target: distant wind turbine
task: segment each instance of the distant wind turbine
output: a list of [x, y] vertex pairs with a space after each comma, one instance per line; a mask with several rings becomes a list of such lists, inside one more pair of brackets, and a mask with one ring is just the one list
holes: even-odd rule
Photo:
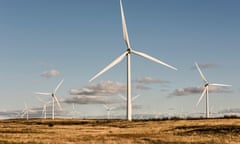
[[107, 118], [110, 119], [110, 117], [111, 111], [116, 107], [110, 107], [105, 104], [102, 106], [104, 106], [107, 112]]
[[42, 104], [43, 102], [42, 116], [45, 120], [47, 117], [47, 104], [51, 103], [51, 101], [46, 101], [48, 102], [44, 101], [38, 97], [37, 98]]
[[77, 115], [81, 113], [77, 111], [75, 107], [75, 105], [76, 104], [72, 103], [72, 112], [70, 112], [73, 120], [73, 118], [78, 118]]
[[26, 116], [27, 121], [29, 118], [29, 109], [26, 103], [24, 103], [25, 108], [23, 109], [21, 117], [23, 118], [24, 116], [25, 114]]
[[[137, 95], [133, 97], [132, 96], [131, 102], [132, 100], [133, 107], [134, 109], [134, 103], [133, 103], [140, 95], [139, 94]], [[122, 95], [118, 95], [124, 100], [125, 103], [127, 100], [127, 98]], [[137, 105], [136, 104], [136, 106], [137, 106]]]
[[127, 118], [130, 122], [132, 119], [132, 112], [131, 95], [131, 54], [134, 54], [140, 56], [149, 60], [163, 65], [172, 69], [177, 70], [176, 68], [165, 63], [151, 56], [141, 52], [133, 50], [130, 44], [130, 42], [128, 36], [127, 27], [125, 18], [122, 4], [122, 0], [120, 0], [121, 17], [122, 21], [122, 25], [123, 35], [127, 48], [127, 50], [112, 62], [101, 71], [95, 75], [95, 76], [90, 79], [90, 83], [92, 81], [111, 68], [123, 60], [126, 55], [127, 59]]
[[207, 80], [205, 76], [203, 74], [198, 64], [196, 62], [195, 64], [199, 72], [201, 77], [204, 82], [204, 89], [196, 105], [197, 106], [198, 106], [202, 99], [205, 93], [206, 95], [206, 118], [209, 118], [209, 103], [208, 94], [209, 86], [215, 86], [228, 87], [232, 85], [220, 84], [216, 83], [212, 83], [210, 84]]
[[56, 93], [59, 88], [63, 82], [64, 79], [62, 79], [54, 90], [53, 92], [49, 93], [35, 92], [35, 94], [41, 95], [45, 95], [53, 97], [52, 98], [52, 119], [54, 119], [54, 104], [56, 100], [58, 106], [61, 111], [62, 109], [62, 108], [56, 96]]

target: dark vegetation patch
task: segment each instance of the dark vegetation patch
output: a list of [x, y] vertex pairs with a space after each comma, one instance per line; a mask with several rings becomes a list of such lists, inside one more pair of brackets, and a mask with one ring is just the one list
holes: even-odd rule
[[3, 140], [0, 140], [0, 143], [3, 144], [19, 144], [21, 143], [14, 142], [10, 142], [6, 140], [7, 141]]
[[146, 137], [149, 135], [143, 134], [136, 134], [130, 133], [127, 133], [123, 134], [108, 134], [108, 138], [109, 136], [114, 137], [127, 139], [131, 139], [133, 138], [137, 139], [142, 137]]
[[220, 135], [224, 135], [229, 134], [238, 136], [239, 134], [240, 136], [240, 126], [238, 125], [221, 125], [213, 126], [209, 126], [203, 125], [205, 126], [179, 126], [174, 129], [177, 130], [183, 130], [183, 132], [177, 132], [178, 135], [190, 135], [205, 134]]
[[2, 133], [15, 134], [30, 134], [28, 133], [33, 134], [38, 134], [42, 132], [38, 131], [35, 131], [31, 129], [27, 128], [23, 129], [0, 129], [0, 135], [1, 133], [4, 134]]
[[79, 120], [35, 120], [33, 121], [26, 121], [22, 122], [23, 124], [30, 125], [48, 125], [49, 127], [53, 127], [55, 125], [84, 125], [93, 123], [91, 121]]
[[0, 144], [42, 144], [44, 143], [36, 142], [15, 142], [4, 140], [0, 140]]
[[154, 140], [147, 138], [143, 138], [143, 139], [146, 143], [155, 144], [212, 144], [212, 141], [207, 142], [209, 141], [201, 142], [191, 142], [187, 143], [189, 142], [184, 142], [174, 141], [172, 142], [160, 140]]

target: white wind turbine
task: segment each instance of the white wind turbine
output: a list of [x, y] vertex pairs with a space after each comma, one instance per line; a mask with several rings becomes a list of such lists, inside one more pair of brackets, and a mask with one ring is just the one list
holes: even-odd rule
[[29, 109], [26, 103], [24, 103], [25, 108], [23, 109], [21, 117], [22, 117], [22, 119], [25, 114], [26, 116], [27, 121], [29, 118]]
[[199, 72], [201, 77], [204, 82], [204, 89], [196, 105], [197, 106], [198, 106], [202, 99], [205, 93], [206, 97], [206, 118], [209, 118], [209, 100], [208, 95], [209, 91], [207, 90], [209, 90], [209, 86], [216, 86], [227, 87], [232, 85], [221, 84], [215, 83], [211, 83], [211, 84], [208, 82], [206, 78], [203, 74], [198, 64], [196, 62], [195, 64]]
[[112, 62], [101, 71], [95, 75], [95, 76], [90, 79], [90, 82], [108, 70], [123, 60], [126, 55], [127, 59], [127, 117], [130, 122], [132, 119], [132, 113], [131, 96], [131, 54], [134, 54], [140, 56], [149, 60], [163, 65], [172, 69], [177, 70], [176, 68], [165, 63], [151, 56], [141, 52], [133, 50], [131, 47], [128, 36], [127, 27], [122, 4], [122, 0], [120, 0], [121, 17], [122, 21], [123, 36], [126, 44], [127, 46], [127, 50]]
[[[141, 95], [137, 95], [133, 97], [132, 96], [131, 102], [133, 102]], [[125, 101], [127, 101], [127, 98], [122, 95], [118, 95]]]
[[110, 119], [110, 117], [111, 111], [116, 107], [110, 107], [105, 104], [102, 106], [104, 106], [107, 112], [107, 118]]
[[80, 112], [77, 111], [74, 103], [72, 103], [72, 111], [70, 112], [73, 120], [73, 118], [79, 118]]
[[51, 101], [46, 101], [48, 102], [44, 101], [38, 97], [37, 97], [40, 102], [43, 103], [42, 116], [45, 120], [47, 117], [47, 104], [51, 103]]
[[46, 119], [46, 115], [47, 111], [46, 104], [43, 105], [42, 116], [44, 116], [44, 119]]
[[62, 108], [56, 96], [56, 93], [59, 88], [63, 82], [64, 79], [62, 79], [54, 90], [54, 91], [50, 93], [36, 92], [35, 93], [35, 94], [44, 95], [51, 96], [52, 98], [52, 119], [54, 119], [54, 104], [56, 100], [58, 106], [61, 111], [62, 109]]

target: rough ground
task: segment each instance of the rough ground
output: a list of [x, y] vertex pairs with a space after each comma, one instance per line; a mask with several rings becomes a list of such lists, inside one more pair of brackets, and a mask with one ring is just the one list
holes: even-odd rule
[[40, 119], [22, 120], [0, 120], [0, 143], [3, 144], [60, 144], [90, 144], [128, 144], [132, 143], [155, 144], [184, 144], [188, 143], [195, 144], [240, 144], [240, 119], [219, 119], [185, 120], [142, 120], [130, 122], [122, 120], [98, 120], [66, 119], [46, 120]]

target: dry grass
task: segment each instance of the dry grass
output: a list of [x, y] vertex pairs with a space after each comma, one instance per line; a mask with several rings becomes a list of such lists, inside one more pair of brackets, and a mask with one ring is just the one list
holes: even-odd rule
[[183, 144], [187, 143], [196, 144], [236, 144], [240, 143], [240, 119], [214, 119], [192, 120], [172, 120], [136, 121], [130, 122], [122, 120], [80, 120], [58, 119], [53, 121], [51, 120], [34, 119], [30, 120], [6, 120], [0, 121], [0, 143], [7, 144], [61, 144], [73, 144], [77, 143], [92, 144], [98, 143], [111, 144], [128, 144], [132, 143], [155, 144], [161, 143], [164, 144]]

